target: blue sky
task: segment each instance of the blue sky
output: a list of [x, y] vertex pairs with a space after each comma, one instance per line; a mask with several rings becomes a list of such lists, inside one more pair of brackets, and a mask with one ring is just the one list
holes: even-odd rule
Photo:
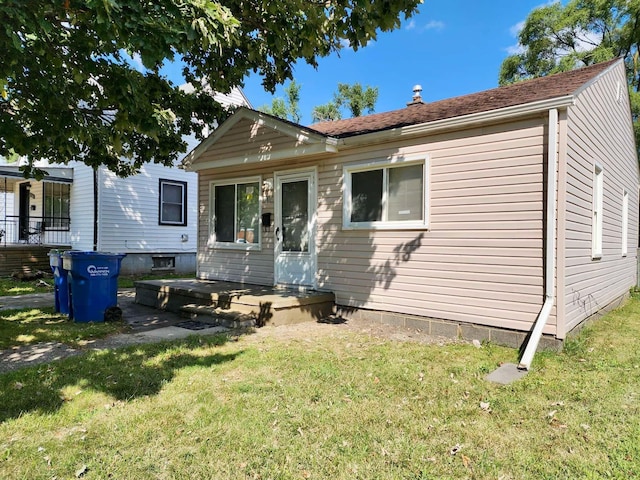
[[[314, 106], [330, 102], [338, 83], [359, 83], [379, 88], [379, 95], [375, 112], [380, 112], [402, 108], [411, 100], [413, 85], [420, 84], [423, 88], [422, 96], [424, 101], [432, 101], [471, 93], [496, 87], [501, 63], [517, 46], [518, 29], [531, 10], [544, 4], [544, 0], [424, 0], [418, 15], [403, 21], [401, 29], [379, 35], [377, 41], [356, 52], [344, 48], [339, 57], [334, 55], [320, 60], [319, 67], [315, 69], [303, 63], [297, 65], [293, 75], [301, 87], [301, 124], [311, 124], [311, 112]], [[270, 103], [275, 96], [263, 90], [259, 76], [252, 76], [246, 79], [244, 91], [255, 109]], [[284, 97], [281, 85], [274, 95]]]

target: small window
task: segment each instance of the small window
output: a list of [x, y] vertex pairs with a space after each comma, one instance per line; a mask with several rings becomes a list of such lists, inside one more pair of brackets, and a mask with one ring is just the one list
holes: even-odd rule
[[162, 257], [152, 257], [153, 267], [152, 265], [152, 270], [175, 270], [175, 257]]
[[603, 221], [603, 196], [604, 192], [603, 175], [603, 170], [601, 166], [596, 164], [594, 167], [593, 188], [593, 207], [592, 230], [592, 258], [602, 258]]
[[210, 209], [212, 216], [210, 227], [210, 245], [243, 248], [252, 248], [259, 247], [260, 239], [259, 221], [260, 217], [260, 178], [250, 178], [227, 182], [212, 182], [210, 193]]
[[345, 185], [344, 217], [343, 224], [345, 228], [427, 228], [426, 173], [427, 163], [423, 160], [418, 162], [376, 163], [361, 165], [347, 166], [344, 171]]
[[159, 225], [187, 226], [187, 212], [186, 208], [187, 204], [187, 186], [186, 182], [175, 181], [160, 179], [159, 220]]
[[628, 253], [628, 220], [629, 198], [628, 191], [624, 189], [622, 200], [621, 225], [621, 250], [622, 256], [626, 256]]

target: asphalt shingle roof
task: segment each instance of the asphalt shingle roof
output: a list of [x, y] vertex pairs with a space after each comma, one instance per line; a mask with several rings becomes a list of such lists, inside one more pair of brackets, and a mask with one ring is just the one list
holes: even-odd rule
[[431, 122], [439, 120], [483, 112], [570, 95], [620, 59], [616, 59], [575, 70], [533, 79], [476, 93], [429, 103], [417, 103], [398, 110], [335, 121], [322, 122], [312, 125], [308, 128], [329, 136], [342, 138], [407, 126]]

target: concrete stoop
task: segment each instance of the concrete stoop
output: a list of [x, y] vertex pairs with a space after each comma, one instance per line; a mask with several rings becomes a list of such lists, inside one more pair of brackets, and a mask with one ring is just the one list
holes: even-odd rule
[[282, 325], [321, 320], [334, 313], [335, 296], [329, 292], [302, 291], [227, 282], [194, 280], [153, 280], [136, 282], [136, 303], [174, 312], [192, 320], [233, 328], [269, 325]]

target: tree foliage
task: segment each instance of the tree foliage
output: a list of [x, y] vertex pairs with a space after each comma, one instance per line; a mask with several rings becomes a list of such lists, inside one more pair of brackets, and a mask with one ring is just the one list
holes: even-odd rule
[[521, 51], [506, 58], [502, 64], [499, 76], [499, 84], [506, 84], [526, 79], [569, 70], [618, 57], [624, 57], [627, 73], [636, 140], [636, 144], [640, 146], [640, 62], [639, 54], [640, 34], [640, 0], [573, 0], [564, 5], [558, 2], [535, 9], [529, 14], [519, 35]]
[[272, 104], [259, 107], [258, 110], [277, 117], [290, 120], [296, 123], [300, 122], [301, 116], [299, 107], [300, 93], [301, 86], [293, 80], [285, 87], [284, 86], [285, 98], [277, 97], [272, 100]]
[[338, 120], [342, 118], [341, 108], [348, 110], [352, 117], [360, 117], [364, 112], [373, 113], [378, 96], [378, 88], [367, 86], [364, 89], [360, 83], [351, 84], [339, 83], [337, 90], [332, 101], [314, 108], [312, 114], [313, 121]]
[[[278, 2], [226, 0], [11, 0], [0, 0], [0, 156], [25, 155], [32, 161], [42, 158], [61, 163], [76, 159], [92, 166], [104, 165], [121, 175], [130, 174], [148, 160], [170, 165], [186, 147], [182, 136], [192, 132], [199, 136], [203, 125], [214, 126], [226, 113], [213, 99], [210, 91], [226, 92], [241, 83], [248, 73], [255, 72], [263, 76], [265, 87], [273, 92], [276, 84], [292, 78], [293, 63], [301, 59], [315, 67], [319, 58], [339, 50], [345, 41], [355, 50], [375, 39], [379, 30], [387, 31], [400, 26], [400, 17], [413, 15], [421, 0], [392, 0], [365, 2], [345, 0], [283, 0]], [[193, 85], [194, 91], [189, 95], [170, 82], [162, 72], [162, 66], [173, 59], [182, 62], [184, 79]], [[25, 174], [33, 173], [31, 166], [26, 166]]]

